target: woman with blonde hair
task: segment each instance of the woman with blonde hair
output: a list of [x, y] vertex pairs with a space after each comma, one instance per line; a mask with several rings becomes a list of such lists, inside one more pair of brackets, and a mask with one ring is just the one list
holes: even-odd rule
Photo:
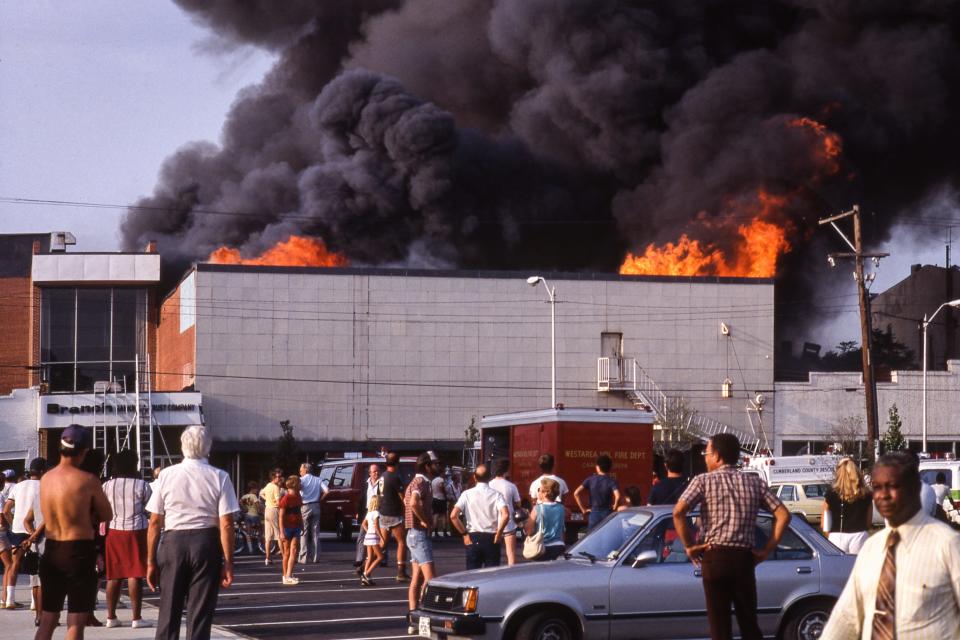
[[872, 498], [871, 493], [854, 461], [849, 458], [844, 458], [838, 463], [833, 484], [826, 494], [823, 506], [821, 522], [824, 532], [832, 543], [846, 553], [857, 554], [868, 537], [868, 530], [872, 517]]

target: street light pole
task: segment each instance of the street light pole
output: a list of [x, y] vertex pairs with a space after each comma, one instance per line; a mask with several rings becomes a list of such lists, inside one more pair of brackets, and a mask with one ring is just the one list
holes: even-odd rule
[[923, 350], [922, 360], [923, 358], [922, 369], [923, 371], [922, 380], [922, 449], [925, 454], [927, 451], [927, 357], [928, 340], [927, 335], [928, 326], [940, 311], [946, 307], [951, 307], [956, 308], [960, 307], [960, 298], [952, 301], [946, 302], [940, 305], [934, 313], [928, 318], [925, 313], [922, 326]]
[[537, 276], [531, 276], [525, 281], [531, 286], [535, 286], [542, 282], [547, 292], [550, 305], [551, 305], [551, 408], [556, 408], [557, 404], [556, 395], [556, 350], [555, 323], [556, 287], [551, 288], [543, 277]]

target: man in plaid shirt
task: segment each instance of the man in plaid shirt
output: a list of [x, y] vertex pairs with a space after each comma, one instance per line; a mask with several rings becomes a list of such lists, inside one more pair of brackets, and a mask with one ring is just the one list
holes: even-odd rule
[[[694, 477], [680, 498], [673, 512], [675, 528], [692, 562], [701, 565], [707, 612], [713, 640], [728, 640], [732, 638], [731, 603], [734, 607], [741, 636], [745, 640], [762, 640], [756, 614], [757, 600], [754, 566], [765, 559], [775, 549], [791, 518], [786, 508], [771, 492], [759, 475], [739, 472], [736, 467], [739, 456], [739, 443], [735, 436], [725, 433], [715, 435], [710, 439], [704, 452], [708, 473]], [[772, 534], [763, 549], [755, 549], [756, 518], [761, 506], [772, 512], [775, 520]], [[699, 504], [703, 535], [701, 543], [695, 545], [686, 516]]]

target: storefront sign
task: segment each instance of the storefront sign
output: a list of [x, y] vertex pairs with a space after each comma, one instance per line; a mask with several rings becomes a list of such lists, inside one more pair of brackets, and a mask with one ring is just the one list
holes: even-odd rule
[[[136, 412], [136, 400], [133, 394], [119, 394], [103, 396], [92, 394], [54, 394], [39, 396], [40, 408], [39, 423], [41, 428], [62, 428], [74, 423], [86, 426], [125, 424], [132, 420]], [[201, 393], [197, 392], [154, 392], [151, 396], [150, 408], [154, 419], [162, 426], [182, 426], [202, 423]]]

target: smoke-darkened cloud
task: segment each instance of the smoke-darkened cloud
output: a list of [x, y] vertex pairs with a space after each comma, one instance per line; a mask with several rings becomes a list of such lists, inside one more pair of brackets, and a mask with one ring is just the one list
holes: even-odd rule
[[[128, 249], [156, 238], [174, 271], [226, 244], [253, 255], [290, 233], [316, 234], [355, 264], [417, 264], [434, 266], [616, 269], [626, 252], [690, 232], [724, 247], [730, 228], [709, 222], [760, 189], [790, 198], [780, 217], [791, 228], [789, 269], [802, 262], [818, 216], [858, 203], [871, 213], [867, 234], [879, 243], [894, 225], [943, 189], [956, 189], [960, 63], [955, 3], [944, 0], [772, 0], [768, 2], [679, 0], [639, 3], [622, 0], [298, 0], [270, 2], [176, 0], [220, 42], [255, 44], [280, 53], [279, 61], [263, 82], [238, 95], [218, 143], [189, 143], [166, 160], [154, 193], [129, 212], [122, 227]], [[829, 164], [814, 152], [823, 135], [839, 136], [843, 151]]]

